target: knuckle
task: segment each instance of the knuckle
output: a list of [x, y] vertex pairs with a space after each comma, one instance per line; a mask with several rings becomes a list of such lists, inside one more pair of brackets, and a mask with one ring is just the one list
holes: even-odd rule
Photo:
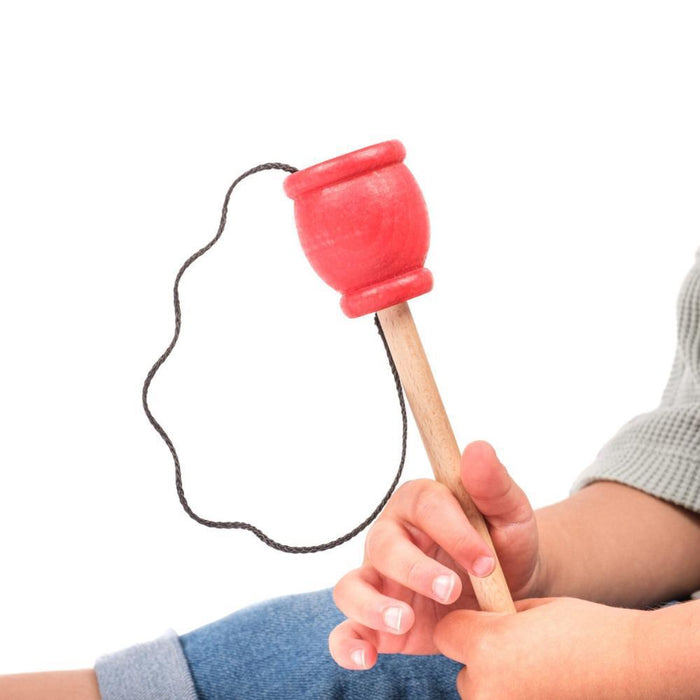
[[475, 547], [480, 544], [480, 539], [477, 533], [470, 526], [469, 528], [457, 535], [455, 535], [452, 543], [452, 547], [457, 555], [471, 556]]
[[332, 591], [332, 598], [335, 605], [339, 608], [341, 607], [342, 595], [342, 578], [334, 587]]
[[350, 579], [350, 573], [348, 573], [339, 580], [333, 588], [332, 595], [334, 602], [338, 608], [342, 610], [348, 594], [348, 590], [351, 586]]
[[425, 480], [416, 491], [413, 498], [412, 516], [417, 523], [432, 518], [440, 507], [440, 503], [442, 499], [441, 485], [431, 481]]
[[365, 540], [365, 556], [368, 561], [377, 561], [377, 558], [381, 556], [384, 549], [384, 542], [386, 541], [385, 530], [381, 522], [376, 522], [374, 526], [369, 530]]
[[401, 509], [406, 502], [410, 501], [412, 491], [415, 487], [415, 480], [409, 480], [398, 486], [389, 501], [387, 506], [380, 517], [390, 515], [394, 510]]
[[409, 480], [400, 485], [395, 491], [394, 498], [405, 497], [414, 489], [416, 484], [418, 480]]
[[402, 503], [411, 503], [418, 493], [432, 483], [432, 480], [422, 478], [410, 480], [401, 485], [396, 491], [395, 494], [396, 501]]
[[505, 471], [502, 473], [502, 479], [497, 484], [497, 488], [489, 500], [502, 501], [509, 501], [513, 500], [514, 496], [517, 496], [516, 489], [517, 488], [515, 483]]
[[378, 617], [377, 609], [378, 607], [376, 599], [372, 597], [361, 602], [355, 616], [355, 620], [370, 628], [374, 628], [380, 623]]
[[412, 589], [416, 590], [420, 582], [420, 561], [416, 559], [407, 565], [405, 576], [406, 586]]

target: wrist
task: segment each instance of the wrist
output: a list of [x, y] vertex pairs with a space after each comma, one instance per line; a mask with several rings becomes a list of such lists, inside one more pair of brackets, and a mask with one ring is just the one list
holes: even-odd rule
[[538, 537], [538, 544], [537, 559], [530, 597], [536, 597], [540, 598], [566, 595], [560, 584], [559, 565], [559, 558], [557, 554], [557, 549], [563, 535], [560, 528], [553, 528], [558, 531], [553, 532], [552, 524], [546, 508], [535, 511], [535, 518], [537, 523]]
[[94, 670], [80, 670], [78, 671], [65, 671], [21, 674], [6, 676], [0, 676], [0, 698], [11, 698], [15, 700], [35, 700], [39, 698], [51, 698], [51, 700], [100, 700], [101, 695], [99, 690], [96, 676]]

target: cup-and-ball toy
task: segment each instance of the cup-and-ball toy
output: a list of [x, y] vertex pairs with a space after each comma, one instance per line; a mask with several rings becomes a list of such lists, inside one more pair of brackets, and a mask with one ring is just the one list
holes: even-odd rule
[[[322, 279], [342, 294], [341, 308], [348, 317], [377, 313], [436, 478], [447, 486], [457, 498], [472, 525], [493, 549], [487, 525], [461, 483], [460, 474], [461, 453], [442, 402], [407, 302], [431, 290], [433, 283], [432, 275], [424, 266], [429, 244], [429, 225], [426, 205], [418, 184], [404, 163], [405, 149], [399, 141], [392, 140], [358, 150], [293, 173], [286, 178], [283, 188], [295, 204], [295, 218], [302, 246], [310, 263]], [[515, 612], [514, 606], [498, 559], [495, 569], [487, 578], [470, 577], [479, 604], [483, 610], [495, 612]]]

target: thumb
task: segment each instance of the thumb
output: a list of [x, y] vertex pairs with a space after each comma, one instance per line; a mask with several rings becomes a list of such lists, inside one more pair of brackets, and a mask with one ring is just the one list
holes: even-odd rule
[[493, 631], [494, 626], [502, 623], [507, 615], [500, 613], [493, 613], [470, 610], [458, 610], [448, 614], [438, 622], [434, 630], [433, 641], [440, 652], [447, 657], [464, 664], [468, 664], [468, 660], [473, 657], [483, 637]]
[[513, 480], [498, 458], [494, 449], [487, 441], [477, 441], [468, 445], [463, 452], [461, 462], [461, 476], [463, 484], [478, 509], [493, 526], [501, 527], [517, 523], [524, 523], [533, 518], [533, 511], [525, 493]]

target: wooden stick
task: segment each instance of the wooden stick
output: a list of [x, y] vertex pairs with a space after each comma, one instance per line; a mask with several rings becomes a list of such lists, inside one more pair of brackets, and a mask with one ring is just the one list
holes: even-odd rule
[[513, 613], [515, 609], [503, 572], [495, 552], [488, 528], [483, 517], [464, 488], [460, 476], [461, 453], [448, 418], [408, 305], [404, 302], [377, 312], [390, 349], [436, 479], [448, 487], [457, 498], [470, 522], [492, 549], [496, 560], [496, 568], [490, 576], [481, 578], [469, 575], [477, 600], [483, 611]]

